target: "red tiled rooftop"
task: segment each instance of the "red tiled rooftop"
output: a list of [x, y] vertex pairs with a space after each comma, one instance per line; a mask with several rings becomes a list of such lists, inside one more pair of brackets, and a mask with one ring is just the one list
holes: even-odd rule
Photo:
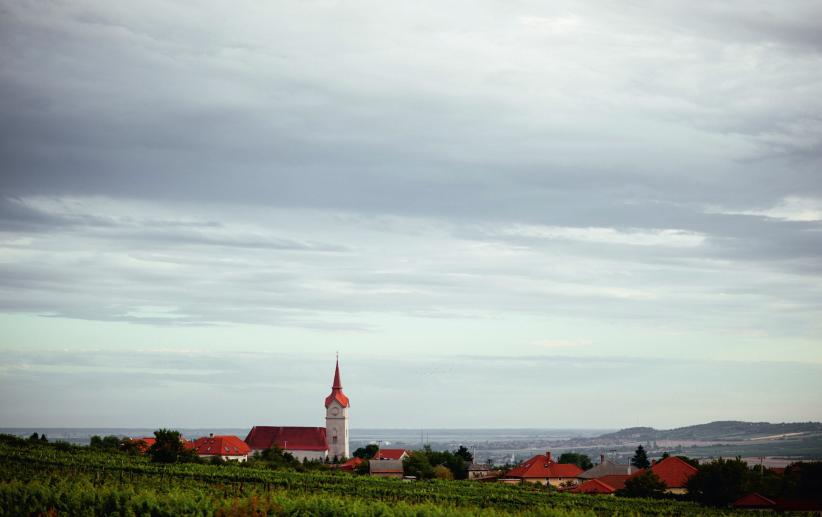
[[625, 482], [633, 475], [624, 474], [620, 475], [609, 475], [600, 477], [596, 479], [612, 487], [616, 490], [624, 489], [625, 485]]
[[615, 488], [597, 479], [591, 479], [568, 490], [568, 492], [577, 493], [602, 494], [611, 494], [615, 492]]
[[754, 492], [744, 496], [730, 504], [732, 508], [767, 508], [775, 506], [776, 502], [760, 494]]
[[220, 435], [216, 436], [204, 437], [199, 438], [193, 442], [193, 447], [198, 455], [243, 456], [248, 455], [251, 451], [249, 446], [238, 437], [231, 435]]
[[[697, 473], [698, 469], [685, 461], [675, 456], [669, 456], [653, 464], [650, 469], [653, 473], [663, 481], [668, 488], [685, 488], [688, 479]], [[645, 470], [640, 470], [629, 477], [635, 477], [642, 474]]]
[[388, 460], [400, 460], [403, 454], [409, 452], [405, 449], [379, 449], [375, 455], [374, 454], [374, 459], [381, 460], [383, 459]]
[[537, 455], [508, 471], [504, 477], [522, 478], [526, 479], [531, 478], [574, 478], [579, 476], [584, 470], [573, 464], [562, 464], [556, 463], [546, 455]]
[[326, 432], [325, 427], [287, 427], [255, 426], [251, 430], [244, 441], [254, 450], [260, 450], [269, 448], [275, 445], [284, 450], [319, 451], [327, 451]]

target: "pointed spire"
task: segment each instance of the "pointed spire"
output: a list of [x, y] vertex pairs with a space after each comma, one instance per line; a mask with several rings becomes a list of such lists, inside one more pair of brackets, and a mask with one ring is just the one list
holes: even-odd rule
[[331, 394], [326, 398], [325, 403], [327, 408], [332, 401], [336, 400], [344, 407], [349, 407], [350, 403], [348, 397], [343, 393], [342, 388], [339, 366], [339, 355], [337, 352], [337, 356], [335, 372]]
[[332, 389], [342, 389], [341, 378], [340, 380], [339, 359], [339, 353], [337, 353], [336, 365], [334, 379], [332, 387]]

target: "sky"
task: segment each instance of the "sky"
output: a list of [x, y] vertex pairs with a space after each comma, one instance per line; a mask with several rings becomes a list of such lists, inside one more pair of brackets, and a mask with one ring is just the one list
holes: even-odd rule
[[255, 425], [321, 425], [337, 352], [354, 428], [671, 427], [728, 419], [782, 422], [822, 420], [822, 34], [819, 2], [563, 1], [382, 2], [348, 1], [133, 2], [0, 0], [0, 422], [1, 426], [248, 427]]

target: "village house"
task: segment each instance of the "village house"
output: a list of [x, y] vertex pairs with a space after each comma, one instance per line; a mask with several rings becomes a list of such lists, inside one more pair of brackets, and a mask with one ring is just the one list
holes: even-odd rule
[[498, 481], [505, 483], [518, 483], [522, 482], [537, 483], [545, 485], [549, 484], [556, 487], [565, 486], [572, 484], [577, 484], [580, 480], [579, 476], [584, 471], [575, 464], [559, 464], [554, 461], [549, 451], [542, 455], [537, 455], [508, 471]]
[[198, 456], [202, 458], [208, 458], [219, 457], [224, 460], [242, 462], [246, 461], [251, 450], [249, 446], [238, 437], [231, 435], [216, 435], [211, 434], [207, 437], [203, 437], [199, 438], [193, 442], [193, 447]]
[[567, 492], [574, 493], [597, 494], [613, 495], [616, 491], [615, 488], [597, 479], [588, 479], [580, 484], [566, 490]]
[[373, 459], [380, 460], [403, 460], [411, 455], [409, 450], [403, 449], [382, 449], [382, 448], [377, 451], [373, 457]]
[[299, 460], [343, 460], [350, 457], [348, 412], [350, 405], [350, 401], [343, 391], [338, 358], [330, 395], [325, 398], [326, 420], [326, 427], [253, 426], [245, 440], [246, 444], [254, 451], [260, 451], [275, 446], [291, 454]]
[[631, 475], [640, 469], [629, 464], [620, 464], [607, 459], [604, 454], [600, 456], [600, 463], [590, 469], [583, 472], [580, 476], [581, 479], [597, 479], [604, 476], [617, 475]]
[[[659, 461], [654, 461], [650, 469], [666, 486], [666, 493], [677, 494], [687, 494], [687, 480], [698, 472], [697, 468], [682, 459], [675, 456], [670, 456]], [[641, 469], [628, 477], [630, 479], [642, 474], [645, 469]]]
[[369, 463], [369, 472], [371, 476], [397, 478], [402, 479], [404, 474], [403, 463], [401, 460], [372, 460]]
[[469, 464], [467, 469], [468, 473], [468, 479], [473, 480], [489, 478], [493, 474], [497, 474], [498, 478], [498, 471], [494, 470], [490, 465], [474, 463], [473, 462]]

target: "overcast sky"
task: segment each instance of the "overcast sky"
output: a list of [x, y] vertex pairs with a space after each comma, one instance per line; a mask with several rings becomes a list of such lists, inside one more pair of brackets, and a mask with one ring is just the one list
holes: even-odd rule
[[670, 427], [721, 419], [784, 421], [822, 420], [822, 4], [816, 1], [498, 2], [191, 2], [0, 1], [0, 424], [7, 426], [180, 426], [321, 425], [336, 351], [340, 354], [353, 427]]

